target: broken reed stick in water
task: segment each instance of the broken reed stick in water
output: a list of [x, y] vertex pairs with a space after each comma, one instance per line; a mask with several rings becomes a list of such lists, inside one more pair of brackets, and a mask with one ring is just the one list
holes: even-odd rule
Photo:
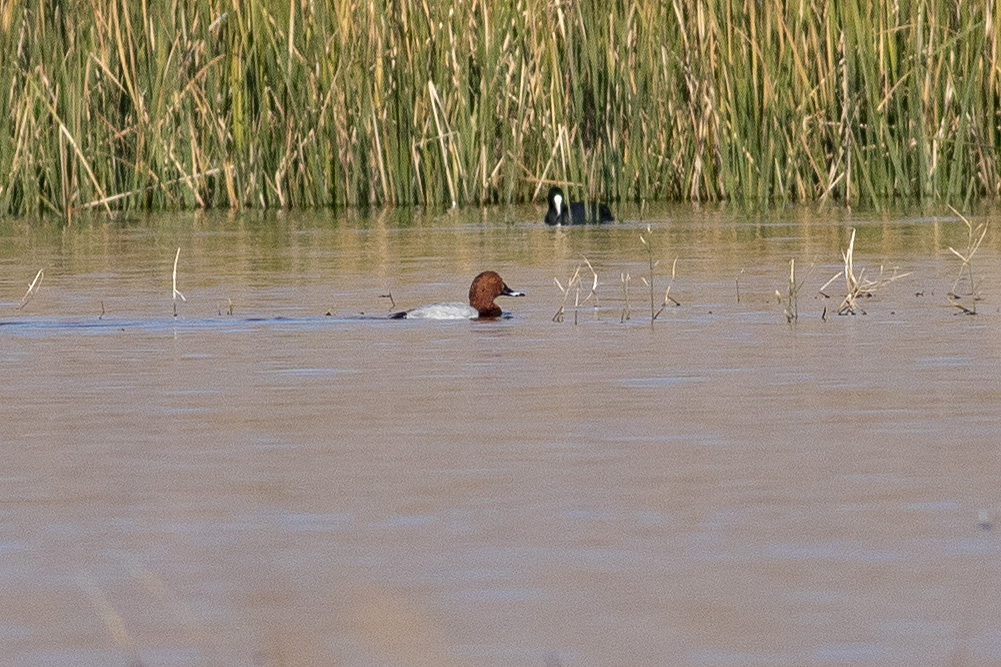
[[597, 310], [599, 307], [598, 298], [596, 290], [598, 283], [598, 275], [589, 261], [585, 256], [581, 256], [587, 265], [592, 274], [592, 284], [588, 295], [583, 302], [593, 299], [593, 307]]
[[[641, 243], [646, 249], [648, 254], [649, 272], [650, 277], [648, 282], [645, 278], [640, 278], [649, 286], [650, 298], [651, 328], [653, 325], [654, 321], [659, 313], [655, 313], [655, 306], [654, 287], [653, 280], [655, 267], [659, 264], [659, 260], [654, 261], [652, 248], [646, 238], [641, 234], [639, 238]], [[651, 233], [651, 228], [648, 223], [646, 229], [648, 237]]]
[[563, 302], [551, 320], [555, 322], [563, 322], [565, 317], [565, 311], [571, 290], [575, 293], [574, 310], [574, 323], [578, 324], [578, 308], [589, 300], [593, 301], [595, 310], [599, 307], [596, 289], [598, 282], [598, 277], [587, 257], [582, 257], [592, 274], [592, 280], [589, 293], [581, 300], [582, 279], [581, 274], [581, 265], [577, 266], [574, 273], [569, 280], [565, 288], [556, 277], [554, 281], [563, 294]]
[[[676, 257], [672, 264], [671, 280], [665, 291], [662, 302], [656, 312], [653, 309], [654, 300], [651, 298], [651, 328], [654, 322], [662, 313], [667, 306], [669, 302], [676, 306], [681, 306], [680, 302], [676, 299], [670, 296], [670, 293], [673, 285], [673, 281], [676, 276], [676, 269], [678, 258]], [[653, 273], [649, 281], [644, 276], [639, 277], [644, 283], [650, 287], [651, 295], [653, 298]], [[659, 261], [654, 264], [655, 267]]]
[[[975, 282], [972, 270], [972, 259], [979, 249], [987, 231], [988, 221], [975, 226], [956, 209], [950, 206], [951, 210], [964, 222], [968, 231], [968, 242], [964, 254], [951, 247], [947, 248], [962, 261], [958, 274], [951, 289], [947, 294], [950, 304], [960, 309], [965, 314], [976, 315], [976, 302], [980, 300], [977, 283]], [[963, 277], [964, 269], [968, 276], [970, 286], [968, 295], [972, 297], [972, 307], [966, 307], [958, 302], [960, 296], [957, 292], [957, 288]]]
[[659, 317], [669, 302], [673, 303], [676, 306], [680, 306], [680, 302], [670, 296], [670, 292], [673, 285], [673, 281], [676, 276], [676, 269], [678, 258], [676, 257], [672, 264], [671, 279], [665, 291], [664, 297], [661, 305], [654, 317]]
[[[228, 305], [227, 312], [228, 316], [232, 317], [234, 313], [234, 305], [231, 298], [227, 296], [227, 301]], [[217, 305], [217, 312], [218, 316], [222, 317], [222, 308]]]
[[182, 301], [186, 302], [186, 298], [184, 296], [177, 288], [177, 267], [179, 258], [180, 248], [178, 247], [173, 265], [172, 284], [172, 291], [173, 311], [174, 317], [177, 317], [177, 308], [176, 304], [178, 296]]
[[563, 294], [563, 302], [554, 315], [552, 319], [553, 322], [563, 322], [565, 318], [565, 310], [571, 290], [576, 286], [579, 295], [580, 275], [581, 268], [578, 264], [574, 273], [568, 281], [566, 287], [561, 284], [558, 278], [554, 278], [554, 282]]
[[650, 295], [651, 328], [653, 328], [655, 320], [659, 317], [668, 304], [670, 302], [677, 306], [681, 303], [669, 295], [676, 275], [676, 270], [678, 258], [676, 257], [672, 265], [671, 280], [665, 291], [664, 297], [659, 309], [655, 306], [654, 273], [655, 268], [660, 264], [660, 260], [653, 260], [653, 249], [648, 239], [652, 233], [651, 226], [647, 224], [646, 231], [646, 236], [641, 234], [639, 238], [648, 253], [649, 280], [641, 276], [641, 280], [649, 287]]
[[[815, 265], [811, 264], [805, 277], [798, 283], [796, 282], [795, 269], [795, 259], [790, 259], [790, 268], [787, 295], [783, 296], [781, 292], [776, 288], [775, 292], [780, 304], [784, 306], [784, 311], [788, 324], [798, 320], [798, 294], [804, 284], [812, 272]], [[823, 315], [822, 318], [827, 319]]]
[[40, 269], [37, 273], [34, 279], [30, 284], [24, 296], [15, 310], [21, 310], [26, 305], [37, 289], [39, 287], [44, 276], [44, 269]]
[[798, 292], [795, 277], [795, 260], [793, 257], [790, 261], [790, 269], [787, 296], [783, 297], [780, 291], [776, 289], [775, 293], [780, 302], [784, 307], [784, 311], [788, 324], [798, 320]]
[[910, 272], [897, 274], [898, 267], [894, 267], [890, 276], [884, 278], [884, 269], [881, 265], [879, 275], [876, 280], [870, 280], [864, 277], [864, 269], [855, 274], [853, 254], [856, 230], [852, 228], [848, 249], [842, 253], [843, 259], [843, 270], [837, 273], [820, 288], [819, 293], [827, 299], [828, 295], [823, 291], [840, 276], [844, 276], [846, 283], [846, 294], [837, 311], [839, 315], [852, 315], [865, 312], [858, 304], [859, 297], [871, 297], [875, 291], [900, 278], [910, 275]]

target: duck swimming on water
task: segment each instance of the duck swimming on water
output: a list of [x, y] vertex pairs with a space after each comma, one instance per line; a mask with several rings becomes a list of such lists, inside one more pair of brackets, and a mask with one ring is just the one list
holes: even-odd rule
[[469, 290], [469, 305], [458, 302], [441, 303], [422, 306], [411, 310], [391, 314], [390, 319], [489, 319], [503, 317], [502, 309], [493, 302], [497, 296], [508, 296], [517, 297], [524, 296], [523, 292], [513, 290], [506, 285], [498, 273], [491, 271], [484, 271], [474, 278]]

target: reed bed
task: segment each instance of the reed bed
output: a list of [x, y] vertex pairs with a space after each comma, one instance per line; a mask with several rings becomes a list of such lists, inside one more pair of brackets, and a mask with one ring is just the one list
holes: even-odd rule
[[1001, 3], [896, 1], [817, 3], [746, 0], [641, 0], [606, 4], [560, 0], [422, 0], [197, 2], [83, 0], [73, 3], [9, 0], [0, 11], [0, 215], [57, 211], [69, 220], [80, 209], [150, 210], [198, 207], [289, 207], [516, 203], [536, 199], [550, 182], [572, 186], [573, 198], [598, 197], [608, 200], [834, 200], [851, 204], [899, 198], [965, 203], [1001, 194]]

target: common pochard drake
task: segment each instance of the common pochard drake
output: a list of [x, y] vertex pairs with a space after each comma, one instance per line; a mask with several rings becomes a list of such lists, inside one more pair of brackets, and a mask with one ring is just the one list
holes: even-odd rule
[[545, 219], [545, 224], [558, 226], [563, 225], [577, 225], [591, 223], [602, 223], [615, 221], [607, 205], [603, 203], [593, 202], [588, 203], [567, 201], [560, 187], [550, 187], [548, 195], [548, 209]]
[[391, 314], [390, 319], [458, 319], [497, 318], [502, 316], [502, 310], [493, 302], [497, 296], [508, 296], [517, 297], [524, 296], [524, 293], [513, 290], [506, 285], [500, 275], [493, 271], [484, 271], [474, 278], [469, 290], [469, 305], [458, 302], [441, 303], [423, 306], [407, 311]]

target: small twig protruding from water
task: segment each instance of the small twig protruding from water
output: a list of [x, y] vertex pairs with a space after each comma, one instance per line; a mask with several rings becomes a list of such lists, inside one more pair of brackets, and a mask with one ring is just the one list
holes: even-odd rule
[[[787, 293], [784, 297], [779, 290], [775, 291], [776, 296], [784, 307], [784, 313], [789, 324], [798, 321], [798, 296], [799, 292], [813, 270], [815, 264], [811, 264], [806, 276], [798, 283], [796, 282], [795, 269], [795, 261], [794, 258], [790, 260], [790, 267], [789, 280], [787, 289]], [[821, 318], [826, 320], [826, 306]]]
[[846, 294], [837, 311], [839, 315], [866, 313], [858, 304], [859, 297], [870, 297], [877, 290], [896, 280], [911, 274], [909, 273], [898, 274], [895, 266], [890, 276], [884, 278], [884, 270], [881, 265], [879, 275], [875, 281], [864, 278], [864, 269], [855, 274], [853, 254], [856, 230], [852, 227], [850, 240], [847, 250], [842, 253], [844, 267], [842, 271], [836, 274], [820, 288], [819, 293], [826, 297], [829, 296], [823, 292], [828, 286], [841, 276], [845, 277], [846, 287]]
[[[228, 316], [232, 317], [234, 313], [234, 306], [231, 298], [227, 297], [227, 301], [228, 305], [227, 312]], [[222, 312], [221, 308], [217, 303], [217, 312], [218, 316], [222, 317]]]
[[563, 302], [551, 320], [555, 322], [564, 322], [565, 312], [571, 291], [574, 293], [574, 324], [579, 323], [579, 307], [590, 300], [594, 303], [594, 308], [598, 309], [598, 299], [596, 290], [598, 283], [598, 275], [587, 258], [582, 257], [592, 274], [591, 286], [587, 296], [581, 299], [582, 281], [582, 265], [577, 266], [574, 273], [568, 281], [565, 288], [558, 278], [554, 278], [554, 282], [563, 294]]
[[180, 249], [178, 246], [173, 265], [172, 284], [172, 291], [173, 311], [174, 317], [177, 317], [177, 305], [176, 305], [178, 297], [184, 302], [186, 302], [186, 298], [184, 296], [177, 288], [177, 271]]
[[592, 274], [592, 282], [590, 290], [587, 296], [583, 301], [593, 300], [593, 306], [596, 311], [599, 307], [598, 298], [596, 290], [598, 283], [598, 275], [589, 261], [585, 256], [581, 256], [587, 265]]
[[631, 312], [629, 300], [629, 285], [631, 278], [630, 274], [624, 272], [620, 274], [620, 279], [622, 284], [624, 301], [624, 306], [620, 318], [620, 323], [623, 323], [631, 318]]
[[27, 290], [16, 309], [17, 310], [21, 310], [28, 302], [38, 289], [44, 276], [44, 269], [40, 269], [37, 273], [33, 281], [29, 285]]
[[561, 284], [558, 278], [554, 278], [554, 282], [563, 294], [563, 302], [559, 307], [552, 319], [553, 322], [563, 323], [565, 316], [565, 310], [571, 290], [576, 286], [579, 293], [580, 275], [580, 267], [578, 264], [574, 273], [568, 281], [566, 287]]
[[640, 241], [647, 250], [649, 271], [649, 281], [645, 278], [640, 278], [649, 287], [650, 295], [651, 329], [655, 321], [663, 311], [669, 301], [680, 307], [680, 303], [669, 295], [676, 273], [676, 269], [678, 258], [675, 259], [672, 265], [671, 281], [666, 289], [663, 301], [658, 309], [655, 303], [654, 272], [655, 268], [659, 265], [660, 260], [653, 260], [653, 250], [648, 238], [652, 233], [650, 225], [646, 226], [647, 237], [640, 235]]
[[661, 304], [658, 310], [652, 315], [652, 321], [658, 318], [667, 306], [669, 302], [679, 307], [681, 303], [669, 295], [673, 284], [673, 280], [676, 275], [676, 265], [678, 260], [676, 257], [672, 265], [671, 281], [667, 287]]
[[[968, 231], [968, 242], [964, 254], [951, 247], [947, 248], [962, 261], [957, 277], [948, 295], [950, 303], [959, 308], [966, 314], [976, 314], [975, 302], [981, 299], [978, 293], [979, 285], [975, 282], [972, 270], [972, 260], [984, 240], [989, 222], [982, 223], [976, 226], [956, 209], [950, 206], [951, 210], [964, 222]], [[957, 289], [963, 277], [964, 269], [968, 276], [970, 288], [969, 295], [973, 297], [974, 304], [970, 309], [957, 303], [958, 296]]]
[[104, 304], [103, 299], [100, 303], [101, 307], [101, 313], [99, 316], [99, 321], [103, 319], [103, 317], [106, 313]]
[[395, 301], [390, 291], [389, 293], [379, 295], [378, 298], [383, 299], [389, 299], [390, 305], [389, 311], [395, 310], [396, 306], [395, 305]]
[[[654, 261], [653, 256], [653, 251], [647, 239], [641, 233], [640, 241], [646, 249], [648, 254], [649, 272], [649, 280], [643, 279], [644, 283], [649, 287], [650, 299], [651, 327], [653, 327], [654, 320], [656, 319], [654, 289], [653, 279], [655, 267], [659, 264], [659, 260]], [[648, 237], [652, 233], [649, 223], [646, 228]]]

